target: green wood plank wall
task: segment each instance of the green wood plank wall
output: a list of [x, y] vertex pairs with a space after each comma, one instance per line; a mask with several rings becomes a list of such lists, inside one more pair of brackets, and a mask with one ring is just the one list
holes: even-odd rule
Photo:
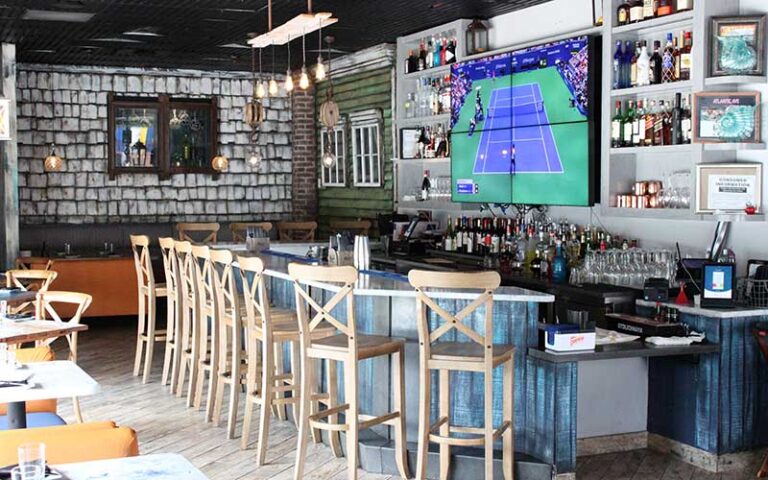
[[[392, 67], [376, 69], [333, 79], [334, 101], [338, 104], [342, 118], [354, 112], [372, 109], [380, 109], [383, 113], [384, 127], [382, 138], [383, 185], [379, 187], [353, 187], [352, 144], [347, 130], [346, 153], [346, 187], [324, 187], [320, 185], [318, 195], [318, 220], [319, 226], [318, 239], [327, 238], [330, 233], [329, 223], [333, 220], [370, 219], [375, 226], [376, 213], [390, 213], [393, 208], [393, 183], [392, 108]], [[325, 100], [328, 86], [327, 82], [321, 82], [316, 88], [316, 112]], [[317, 139], [318, 153], [318, 178], [322, 178], [321, 166], [319, 160], [321, 127], [318, 121]]]

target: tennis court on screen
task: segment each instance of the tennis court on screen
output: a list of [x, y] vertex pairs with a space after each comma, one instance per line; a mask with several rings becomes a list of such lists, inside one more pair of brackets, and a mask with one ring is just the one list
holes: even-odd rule
[[[541, 91], [537, 82], [506, 88], [499, 88], [492, 92], [476, 156], [473, 173], [480, 174], [563, 173], [563, 168], [544, 105]], [[515, 158], [513, 166], [512, 162], [513, 153]]]

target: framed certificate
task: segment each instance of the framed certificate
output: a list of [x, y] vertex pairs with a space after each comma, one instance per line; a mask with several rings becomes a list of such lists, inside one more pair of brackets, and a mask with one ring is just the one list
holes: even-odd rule
[[747, 206], [755, 206], [754, 213], [762, 213], [762, 163], [733, 163], [731, 164], [705, 164], [697, 165], [696, 186], [696, 213], [744, 213]]
[[401, 159], [412, 159], [419, 158], [420, 156], [419, 140], [421, 136], [421, 129], [417, 128], [401, 128], [400, 131]]

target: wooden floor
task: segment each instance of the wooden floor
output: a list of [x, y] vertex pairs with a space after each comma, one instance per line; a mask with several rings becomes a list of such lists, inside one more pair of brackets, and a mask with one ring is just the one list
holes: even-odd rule
[[[254, 448], [257, 425], [253, 425], [250, 449], [240, 450], [240, 439], [226, 440], [224, 428], [217, 428], [203, 422], [203, 413], [186, 408], [184, 399], [169, 396], [167, 388], [159, 385], [161, 370], [162, 348], [156, 353], [151, 382], [145, 386], [131, 374], [135, 344], [135, 332], [130, 322], [105, 320], [91, 323], [91, 330], [80, 335], [79, 364], [101, 384], [102, 392], [96, 396], [80, 399], [86, 421], [113, 420], [138, 432], [141, 454], [171, 452], [182, 454], [213, 480], [259, 479], [286, 480], [292, 478], [296, 435], [296, 427], [290, 422], [273, 421], [266, 467], [256, 468], [254, 460]], [[712, 474], [686, 464], [673, 457], [646, 450], [579, 458], [577, 476], [579, 480], [738, 480], [753, 479], [758, 467], [742, 474]], [[347, 478], [345, 460], [334, 458], [326, 446], [311, 444], [305, 478], [315, 480], [341, 480]], [[61, 415], [72, 423], [74, 418], [70, 402], [62, 401], [59, 408]], [[359, 478], [363, 480], [381, 480], [398, 478], [361, 472]], [[238, 436], [242, 428], [238, 425]]]

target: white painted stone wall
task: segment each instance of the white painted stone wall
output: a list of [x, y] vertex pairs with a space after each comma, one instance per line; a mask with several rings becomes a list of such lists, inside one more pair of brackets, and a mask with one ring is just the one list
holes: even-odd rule
[[[265, 160], [258, 172], [250, 171], [244, 160], [249, 152], [251, 128], [242, 121], [242, 111], [252, 91], [250, 74], [183, 70], [108, 69], [95, 67], [19, 65], [17, 80], [20, 220], [22, 224], [163, 223], [186, 221], [246, 221], [256, 219], [277, 220], [291, 215], [291, 171], [292, 163], [290, 98], [279, 96], [265, 101], [266, 117], [259, 140]], [[218, 97], [219, 137], [220, 151], [230, 159], [229, 171], [214, 180], [210, 174], [179, 174], [161, 181], [157, 174], [121, 174], [111, 181], [107, 173], [108, 134], [107, 119], [107, 95], [110, 91], [118, 95], [155, 97], [161, 94], [183, 98]], [[52, 142], [56, 142], [58, 154], [65, 159], [65, 167], [60, 173], [44, 173], [42, 164]]]

